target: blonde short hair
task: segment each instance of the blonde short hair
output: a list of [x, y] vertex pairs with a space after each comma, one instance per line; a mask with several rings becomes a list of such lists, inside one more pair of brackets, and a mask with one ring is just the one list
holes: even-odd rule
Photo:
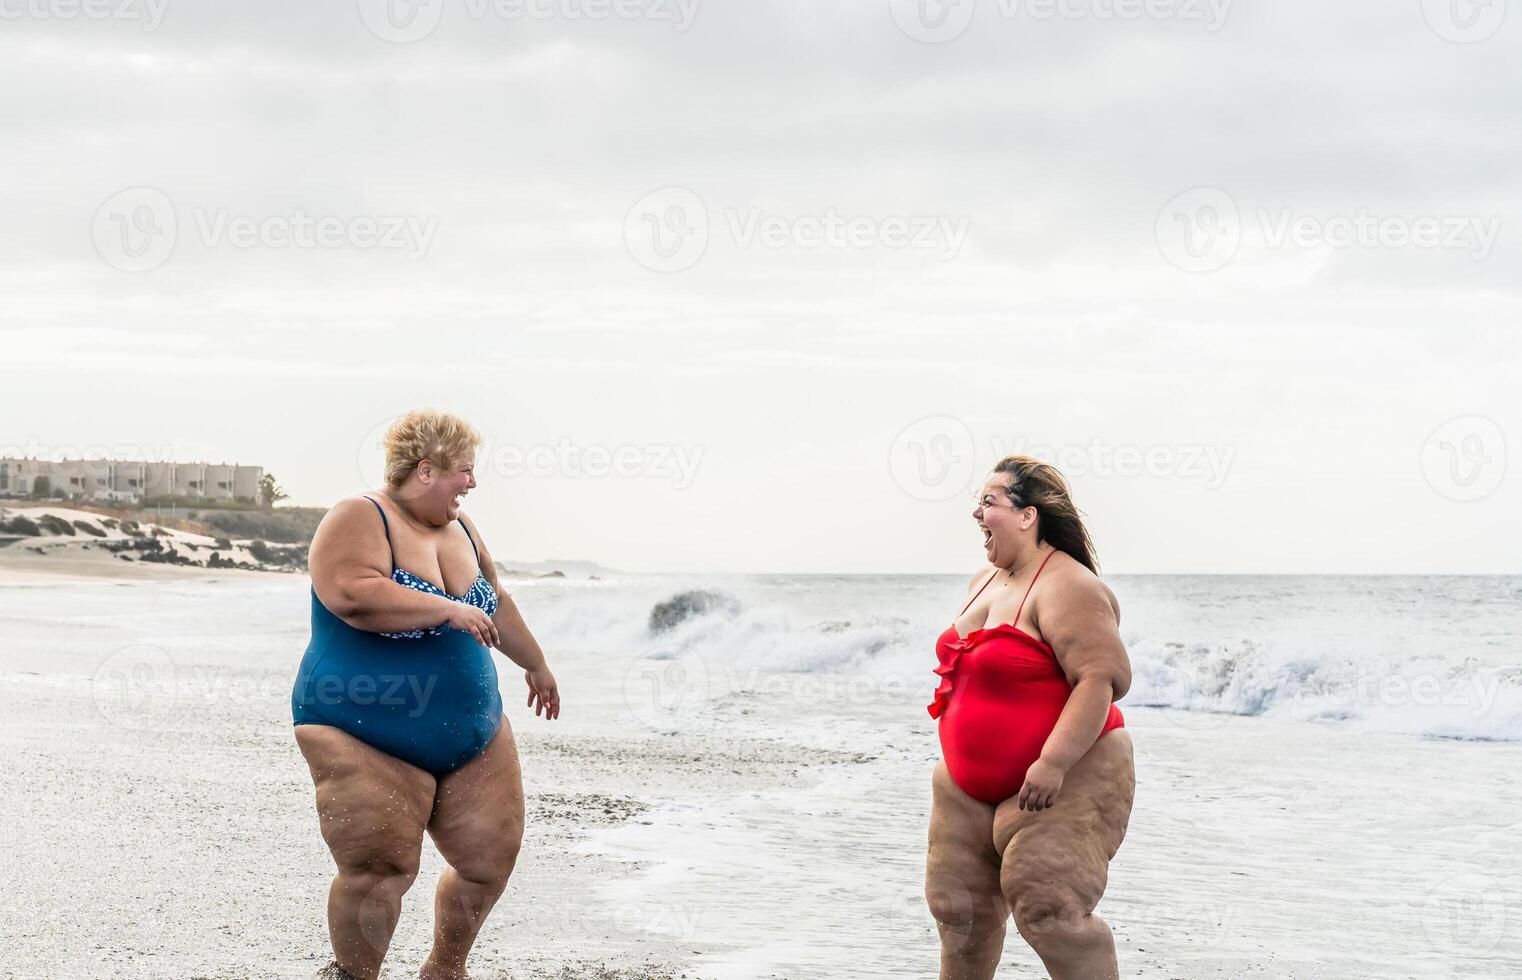
[[480, 433], [468, 423], [456, 416], [432, 409], [416, 409], [408, 412], [399, 418], [387, 429], [383, 441], [386, 454], [385, 479], [389, 489], [396, 490], [403, 485], [423, 459], [428, 459], [440, 468], [451, 469], [460, 459], [479, 446], [482, 440]]

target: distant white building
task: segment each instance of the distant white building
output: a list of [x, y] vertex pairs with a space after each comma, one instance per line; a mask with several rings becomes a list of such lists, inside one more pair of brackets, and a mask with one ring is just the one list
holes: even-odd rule
[[263, 467], [232, 464], [189, 463], [96, 459], [43, 460], [30, 458], [0, 457], [0, 497], [29, 497], [40, 480], [45, 477], [49, 495], [61, 489], [72, 500], [136, 501], [146, 497], [200, 497], [257, 502], [259, 484], [264, 474]]

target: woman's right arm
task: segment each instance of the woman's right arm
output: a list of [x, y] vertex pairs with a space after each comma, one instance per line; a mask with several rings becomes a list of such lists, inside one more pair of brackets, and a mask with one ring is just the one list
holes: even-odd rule
[[449, 621], [463, 603], [400, 585], [391, 578], [391, 554], [379, 515], [373, 504], [359, 496], [340, 501], [325, 516], [317, 528], [309, 551], [309, 565], [314, 590], [324, 606], [347, 624], [367, 632], [398, 632], [434, 627]]

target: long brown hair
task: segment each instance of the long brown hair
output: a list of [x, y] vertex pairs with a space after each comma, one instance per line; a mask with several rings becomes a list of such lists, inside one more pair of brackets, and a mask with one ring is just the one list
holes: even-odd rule
[[1007, 474], [1012, 478], [1006, 492], [1015, 508], [1034, 507], [1039, 515], [1038, 537], [1067, 554], [1097, 574], [1099, 570], [1096, 551], [1079, 511], [1073, 503], [1069, 484], [1055, 467], [1035, 457], [1024, 455], [1012, 455], [1001, 460], [992, 471], [997, 474]]

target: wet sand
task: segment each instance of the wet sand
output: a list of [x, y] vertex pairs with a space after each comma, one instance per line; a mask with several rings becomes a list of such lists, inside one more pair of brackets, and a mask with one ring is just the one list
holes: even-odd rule
[[[6, 813], [8, 881], [0, 905], [0, 977], [286, 978], [309, 977], [329, 959], [323, 908], [333, 866], [318, 831], [309, 778], [291, 735], [288, 700], [292, 673], [306, 639], [305, 613], [289, 576], [168, 566], [116, 572], [109, 557], [40, 558], [9, 554], [0, 565], [0, 622], [9, 637], [0, 664], [0, 748], [8, 773], [0, 783], [0, 812]], [[659, 896], [613, 904], [592, 898], [591, 882], [634, 873], [638, 866], [577, 851], [577, 844], [608, 826], [641, 819], [679, 757], [689, 773], [711, 770], [738, 784], [776, 769], [780, 761], [748, 758], [713, 737], [662, 741], [583, 736], [532, 717], [516, 694], [522, 683], [507, 660], [497, 661], [526, 774], [529, 817], [522, 856], [506, 894], [484, 928], [471, 964], [475, 978], [677, 978], [700, 946], [674, 943], [641, 927], [660, 912]], [[422, 873], [409, 894], [383, 976], [414, 977], [430, 942], [432, 890], [443, 862], [425, 843]], [[207, 608], [228, 578], [231, 607]]]
[[[0, 977], [308, 978], [328, 957], [322, 909], [332, 865], [318, 833], [308, 776], [291, 737], [288, 696], [309, 616], [306, 577], [167, 566], [117, 569], [93, 556], [74, 565], [6, 556], [0, 562], [0, 696], [9, 882], [0, 899]], [[507, 893], [485, 927], [472, 964], [475, 978], [703, 978], [793, 980], [934, 976], [937, 943], [921, 894], [929, 773], [939, 753], [917, 691], [822, 684], [821, 675], [710, 673], [707, 695], [696, 707], [640, 704], [653, 668], [676, 669], [681, 661], [632, 662], [595, 624], [581, 640], [548, 644], [566, 704], [559, 722], [536, 720], [524, 706], [521, 673], [498, 657], [504, 700], [522, 757], [529, 812], [524, 851]], [[1101, 909], [1114, 927], [1125, 976], [1160, 980], [1485, 978], [1518, 976], [1522, 868], [1515, 849], [1522, 806], [1517, 744], [1460, 742], [1252, 717], [1134, 708], [1126, 716], [1138, 748], [1138, 803]], [[413, 977], [429, 946], [431, 892], [442, 863], [428, 844], [384, 976]], [[998, 977], [1040, 977], [1037, 961], [1011, 931]], [[540, 606], [527, 582], [518, 597], [531, 625], [556, 623], [554, 609]], [[617, 589], [598, 583], [575, 617], [618, 601]]]

